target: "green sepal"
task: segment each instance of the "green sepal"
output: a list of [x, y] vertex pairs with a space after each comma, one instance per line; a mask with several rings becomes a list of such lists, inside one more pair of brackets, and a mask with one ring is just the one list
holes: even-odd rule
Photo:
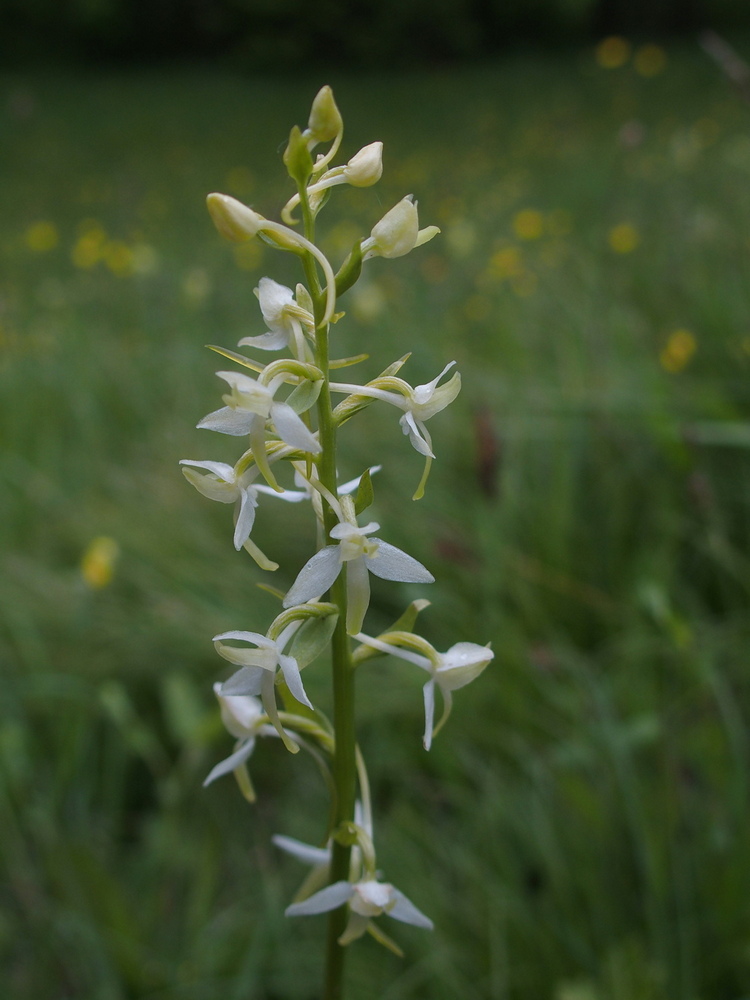
[[374, 502], [374, 491], [369, 467], [361, 476], [354, 502], [355, 515], [358, 516], [364, 512]]
[[267, 633], [269, 638], [276, 641], [283, 630], [291, 623], [297, 621], [303, 621], [310, 618], [320, 618], [328, 616], [338, 615], [338, 609], [336, 605], [324, 602], [317, 602], [298, 605], [287, 609], [277, 616], [271, 624]]
[[[412, 632], [418, 615], [423, 610], [430, 605], [431, 601], [424, 599], [417, 599], [411, 603], [399, 618], [381, 634], [400, 632]], [[352, 655], [353, 667], [367, 660], [379, 656], [387, 655], [384, 651], [362, 644], [355, 649]]]
[[338, 618], [338, 614], [330, 614], [323, 617], [318, 617], [310, 619], [301, 626], [294, 636], [290, 651], [291, 655], [296, 659], [300, 669], [308, 665], [320, 655], [330, 643]]
[[348, 367], [369, 359], [369, 354], [360, 354], [346, 358], [330, 360], [329, 369], [332, 370]]
[[362, 269], [362, 258], [361, 241], [357, 239], [351, 251], [341, 266], [335, 277], [337, 298], [339, 297], [350, 288], [359, 279]]
[[323, 386], [323, 380], [318, 380], [312, 381], [306, 380], [298, 385], [289, 395], [285, 401], [298, 415], [310, 409], [317, 401]]
[[283, 155], [283, 161], [292, 180], [301, 188], [306, 187], [313, 170], [313, 162], [307, 142], [303, 137], [298, 126], [294, 126], [291, 130], [288, 144]]
[[303, 380], [317, 381], [324, 378], [323, 372], [313, 364], [287, 358], [271, 362], [262, 369], [262, 378], [259, 380], [260, 384], [267, 385], [279, 375], [286, 375]]
[[207, 348], [221, 355], [226, 358], [235, 362], [258, 373], [263, 373], [264, 366], [253, 361], [240, 353], [215, 345], [206, 345]]
[[398, 957], [404, 959], [404, 953], [395, 941], [371, 920], [370, 920], [367, 926], [367, 932], [380, 944], [386, 948]]

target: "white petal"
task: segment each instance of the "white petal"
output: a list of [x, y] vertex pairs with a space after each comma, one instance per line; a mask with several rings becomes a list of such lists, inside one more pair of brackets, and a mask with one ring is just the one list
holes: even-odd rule
[[287, 403], [274, 403], [271, 408], [271, 418], [277, 433], [284, 442], [294, 447], [309, 453], [316, 454], [322, 450], [319, 443], [301, 419]]
[[398, 889], [394, 889], [393, 893], [397, 898], [397, 902], [391, 909], [387, 911], [389, 916], [406, 923], [421, 927], [426, 929], [433, 930], [434, 926], [433, 922], [424, 914], [409, 900]]
[[281, 493], [267, 486], [261, 484], [254, 488], [258, 491], [284, 501], [295, 503], [310, 499], [310, 494], [306, 491], [301, 491], [284, 489]]
[[327, 546], [320, 550], [307, 562], [298, 575], [293, 585], [284, 598], [282, 605], [286, 608], [302, 604], [315, 597], [321, 596], [329, 589], [340, 573], [341, 565], [338, 545], [334, 546]]
[[204, 496], [212, 500], [224, 503], [234, 503], [238, 496], [238, 489], [234, 482], [215, 478], [214, 474], [205, 474], [188, 467], [183, 467], [182, 471], [186, 479], [192, 485]]
[[211, 472], [219, 478], [227, 483], [234, 483], [235, 476], [233, 467], [225, 463], [210, 461], [181, 460], [179, 464], [201, 469], [205, 469]]
[[284, 913], [288, 916], [314, 915], [336, 909], [351, 898], [354, 888], [348, 881], [340, 881], [328, 886], [301, 902], [290, 905]]
[[221, 685], [220, 694], [224, 697], [248, 696], [257, 697], [261, 694], [263, 680], [266, 672], [262, 667], [254, 666], [244, 666]]
[[425, 714], [425, 728], [423, 740], [424, 749], [429, 751], [431, 746], [434, 723], [435, 687], [434, 681], [430, 680], [423, 687]]
[[282, 835], [273, 835], [272, 842], [278, 847], [304, 863], [316, 867], [330, 864], [331, 853], [329, 849], [314, 847], [295, 839]]
[[255, 743], [255, 738], [251, 738], [244, 743], [240, 748], [227, 758], [215, 766], [203, 782], [204, 787], [211, 783], [218, 778], [233, 771], [245, 761], [249, 758], [253, 751]]
[[234, 546], [237, 551], [241, 549], [251, 532], [255, 517], [255, 509], [257, 505], [256, 490], [252, 488], [248, 488], [240, 491], [240, 509], [235, 527], [234, 538]]
[[224, 407], [207, 415], [196, 425], [200, 429], [207, 429], [234, 436], [243, 436], [249, 433], [255, 415], [247, 410], [234, 409], [230, 407]]
[[238, 342], [238, 346], [249, 346], [264, 350], [277, 350], [287, 346], [289, 339], [287, 333], [283, 331], [270, 331], [262, 335], [244, 337]]
[[428, 583], [434, 582], [434, 577], [421, 563], [401, 550], [379, 539], [373, 538], [378, 544], [377, 553], [372, 556], [365, 556], [365, 561], [370, 572], [382, 579], [401, 582]]
[[428, 435], [423, 423], [417, 423], [412, 412], [408, 411], [399, 420], [403, 433], [408, 435], [412, 445], [418, 452], [426, 457], [436, 458], [427, 439]]
[[281, 655], [279, 659], [280, 666], [283, 676], [292, 695], [297, 701], [311, 709], [314, 709], [306, 693], [301, 680], [300, 670], [296, 660], [292, 656]]

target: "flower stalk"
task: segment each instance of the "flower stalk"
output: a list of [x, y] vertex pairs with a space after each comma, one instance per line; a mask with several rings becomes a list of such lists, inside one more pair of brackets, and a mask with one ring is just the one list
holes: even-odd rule
[[[370, 465], [351, 481], [339, 483], [339, 431], [370, 404], [396, 406], [402, 430], [426, 464], [414, 500], [421, 497], [435, 451], [425, 423], [450, 405], [460, 389], [460, 378], [450, 361], [433, 381], [413, 387], [398, 374], [410, 357], [406, 355], [363, 384], [331, 380], [331, 371], [366, 360], [367, 354], [333, 361], [331, 354], [332, 323], [341, 319], [337, 300], [356, 283], [371, 258], [400, 258], [437, 235], [437, 227], [419, 228], [417, 202], [408, 194], [359, 239], [336, 271], [317, 243], [316, 220], [331, 192], [343, 184], [365, 189], [378, 181], [382, 172], [382, 142], [371, 142], [342, 165], [331, 165], [343, 139], [343, 122], [329, 86], [322, 88], [314, 100], [306, 129], [292, 128], [283, 160], [296, 191], [281, 211], [283, 223], [273, 222], [227, 195], [209, 194], [208, 208], [220, 234], [233, 243], [256, 238], [299, 259], [304, 280], [294, 290], [262, 276], [256, 291], [266, 331], [242, 337], [237, 347], [291, 354], [265, 364], [233, 349], [211, 348], [242, 369], [217, 372], [228, 388], [221, 407], [201, 419], [197, 427], [244, 440], [243, 452], [234, 465], [207, 458], [182, 460], [184, 478], [205, 497], [233, 507], [235, 549], [248, 552], [263, 573], [280, 569], [250, 538], [260, 497], [272, 496], [303, 508], [309, 498], [318, 545], [281, 597], [282, 609], [265, 632], [233, 627], [213, 637], [216, 653], [236, 671], [213, 686], [225, 726], [236, 741], [233, 752], [210, 771], [205, 784], [232, 773], [248, 802], [256, 798], [247, 766], [261, 736], [299, 757], [311, 755], [320, 768], [331, 797], [323, 847], [310, 846], [280, 834], [273, 840], [281, 849], [314, 867], [286, 911], [289, 917], [328, 914], [323, 1000], [345, 1000], [344, 956], [348, 947], [366, 933], [398, 955], [403, 952], [380, 926], [381, 916], [430, 930], [433, 922], [395, 886], [383, 881], [378, 869], [367, 768], [356, 740], [355, 670], [383, 655], [392, 655], [429, 675], [424, 687], [425, 725], [423, 743], [426, 750], [449, 716], [453, 692], [476, 678], [493, 658], [490, 648], [460, 641], [442, 655], [413, 631], [418, 614], [429, 602], [414, 600], [388, 631], [372, 638], [366, 631], [371, 575], [391, 582], [430, 583], [435, 579], [422, 562], [374, 534], [381, 525], [363, 514], [375, 501]], [[329, 721], [307, 695], [304, 672], [329, 653], [333, 716]], [[443, 714], [434, 726], [435, 689], [442, 696]], [[313, 149], [331, 144], [313, 160]], [[333, 393], [346, 396], [334, 408]]]

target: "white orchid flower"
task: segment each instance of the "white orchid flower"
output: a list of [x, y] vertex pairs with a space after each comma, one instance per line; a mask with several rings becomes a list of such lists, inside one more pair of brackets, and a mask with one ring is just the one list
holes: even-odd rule
[[363, 527], [342, 520], [330, 532], [330, 536], [339, 543], [322, 548], [305, 564], [282, 602], [285, 609], [304, 603], [328, 591], [341, 572], [343, 565], [347, 563], [347, 633], [353, 635], [360, 631], [369, 603], [370, 594], [369, 573], [386, 580], [402, 582], [434, 583], [434, 577], [421, 563], [401, 550], [376, 537], [367, 538], [380, 527], [375, 521]]
[[265, 721], [267, 717], [258, 699], [251, 696], [226, 696], [221, 693], [222, 684], [218, 682], [212, 687], [219, 702], [222, 721], [229, 732], [237, 741], [234, 752], [214, 767], [203, 782], [204, 787], [226, 774], [233, 772], [243, 794], [248, 801], [255, 801], [255, 795], [247, 769], [247, 761], [254, 750], [257, 736], [277, 736], [276, 730]]
[[[234, 546], [237, 551], [244, 547], [263, 569], [274, 570], [279, 566], [267, 558], [250, 538], [258, 502], [257, 496], [262, 487], [252, 485], [260, 470], [256, 464], [239, 474], [236, 468], [225, 463], [210, 461], [180, 460], [184, 476], [204, 497], [223, 503], [235, 503], [235, 513]], [[267, 487], [268, 492], [277, 495], [275, 491]], [[205, 473], [198, 472], [197, 469], [205, 469]]]
[[389, 883], [382, 883], [375, 878], [367, 876], [357, 882], [339, 881], [320, 890], [303, 901], [291, 904], [285, 911], [287, 916], [301, 916], [314, 915], [334, 910], [346, 903], [349, 909], [349, 921], [339, 940], [340, 945], [346, 945], [360, 937], [370, 928], [372, 919], [383, 914], [405, 923], [431, 930], [434, 928], [433, 922], [424, 914], [401, 892]]
[[308, 453], [317, 454], [322, 450], [316, 438], [289, 404], [273, 400], [275, 393], [285, 380], [283, 374], [274, 378], [268, 386], [242, 373], [222, 371], [216, 374], [229, 384], [231, 390], [222, 397], [226, 405], [202, 418], [197, 427], [235, 436], [250, 435], [250, 447], [256, 463], [269, 484], [280, 492], [281, 490], [271, 472], [266, 451], [266, 422], [270, 421], [275, 432], [281, 440], [292, 447]]
[[393, 405], [404, 412], [399, 421], [402, 430], [416, 451], [426, 458], [425, 469], [414, 499], [422, 496], [431, 462], [435, 457], [432, 448], [432, 440], [426, 425], [426, 421], [447, 407], [457, 396], [461, 387], [461, 377], [457, 371], [444, 385], [439, 385], [440, 380], [457, 362], [449, 362], [439, 375], [428, 383], [413, 387], [406, 381], [396, 376], [382, 376], [363, 386], [350, 383], [331, 383], [330, 388], [334, 391], [378, 399]]
[[[276, 674], [280, 672], [294, 698], [309, 709], [313, 708], [302, 683], [299, 665], [294, 657], [284, 653], [284, 648], [301, 625], [301, 621], [294, 621], [284, 628], [276, 640], [252, 631], [229, 631], [215, 636], [213, 641], [218, 654], [241, 669], [221, 685], [220, 693], [224, 696], [243, 696], [260, 697], [265, 712], [288, 749], [296, 751], [297, 747], [283, 729], [279, 719], [275, 693]], [[253, 645], [240, 647], [226, 644], [226, 640], [237, 641]]]
[[314, 320], [311, 313], [297, 303], [293, 290], [267, 277], [263, 277], [255, 291], [259, 301], [262, 314], [269, 331], [263, 335], [243, 338], [239, 341], [239, 346], [250, 346], [265, 350], [276, 350], [286, 347], [291, 343], [298, 360], [308, 360], [303, 330], [314, 331]]
[[395, 206], [373, 227], [370, 237], [362, 241], [361, 247], [363, 260], [378, 256], [391, 259], [402, 256], [419, 246], [427, 242], [441, 231], [435, 225], [419, 230], [417, 204], [413, 199], [413, 195], [407, 195]]
[[[424, 686], [425, 726], [423, 745], [426, 750], [430, 749], [432, 740], [446, 722], [452, 708], [452, 692], [465, 686], [479, 676], [494, 657], [494, 652], [488, 647], [469, 642], [459, 642], [444, 653], [440, 653], [424, 639], [409, 632], [392, 632], [375, 639], [359, 632], [355, 637], [359, 642], [386, 653], [391, 654], [416, 665], [430, 674], [430, 678]], [[443, 713], [438, 725], [434, 726], [435, 687], [440, 689], [443, 701]], [[410, 647], [404, 650], [403, 645]]]

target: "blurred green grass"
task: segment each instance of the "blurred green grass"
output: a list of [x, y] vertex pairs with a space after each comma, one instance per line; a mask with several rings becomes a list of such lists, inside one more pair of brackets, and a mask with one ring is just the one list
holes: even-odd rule
[[[428, 757], [422, 750], [419, 684], [392, 662], [361, 675], [361, 739], [372, 766], [380, 860], [388, 876], [436, 920], [434, 937], [399, 929], [409, 960], [400, 963], [368, 941], [349, 955], [352, 997], [486, 1000], [738, 1000], [750, 994], [747, 691], [748, 608], [750, 115], [700, 51], [672, 49], [660, 71], [643, 75], [643, 58], [606, 70], [590, 51], [564, 57], [517, 56], [497, 66], [425, 75], [331, 79], [347, 123], [346, 151], [382, 138], [387, 168], [377, 189], [342, 193], [327, 211], [331, 254], [341, 253], [408, 190], [419, 198], [422, 224], [439, 223], [444, 236], [399, 262], [373, 261], [335, 332], [341, 356], [368, 349], [363, 378], [412, 349], [406, 377], [425, 382], [455, 357], [465, 380], [461, 398], [433, 426], [438, 457], [425, 500], [410, 502], [421, 468], [390, 414], [372, 408], [343, 434], [343, 475], [382, 460], [374, 512], [391, 539], [428, 564], [438, 579], [421, 627], [439, 649], [459, 640], [493, 641], [497, 659], [478, 683], [460, 693], [453, 717]], [[231, 548], [229, 512], [198, 497], [178, 473], [179, 458], [231, 459], [232, 445], [193, 427], [218, 401], [215, 359], [202, 346], [262, 331], [252, 289], [263, 274], [295, 282], [289, 263], [255, 247], [238, 258], [213, 230], [203, 204], [208, 190], [228, 191], [273, 216], [287, 196], [278, 155], [288, 127], [302, 120], [320, 80], [273, 81], [194, 72], [0, 78], [0, 489], [3, 574], [0, 578], [0, 842], [6, 874], [0, 889], [0, 956], [12, 997], [309, 999], [317, 995], [321, 925], [283, 920], [283, 909], [302, 874], [269, 846], [273, 831], [318, 840], [325, 793], [305, 764], [263, 745], [252, 762], [260, 802], [250, 809], [227, 780], [203, 792], [201, 779], [229, 747], [210, 694], [221, 669], [208, 638], [227, 628], [263, 629], [277, 605], [254, 585], [261, 574]], [[310, 526], [270, 506], [259, 511], [259, 537], [289, 583], [312, 545]], [[94, 538], [114, 538], [121, 552], [107, 587], [88, 586], [80, 565]], [[415, 591], [377, 586], [371, 626], [388, 623]], [[327, 698], [323, 667], [306, 682], [316, 703]]]

